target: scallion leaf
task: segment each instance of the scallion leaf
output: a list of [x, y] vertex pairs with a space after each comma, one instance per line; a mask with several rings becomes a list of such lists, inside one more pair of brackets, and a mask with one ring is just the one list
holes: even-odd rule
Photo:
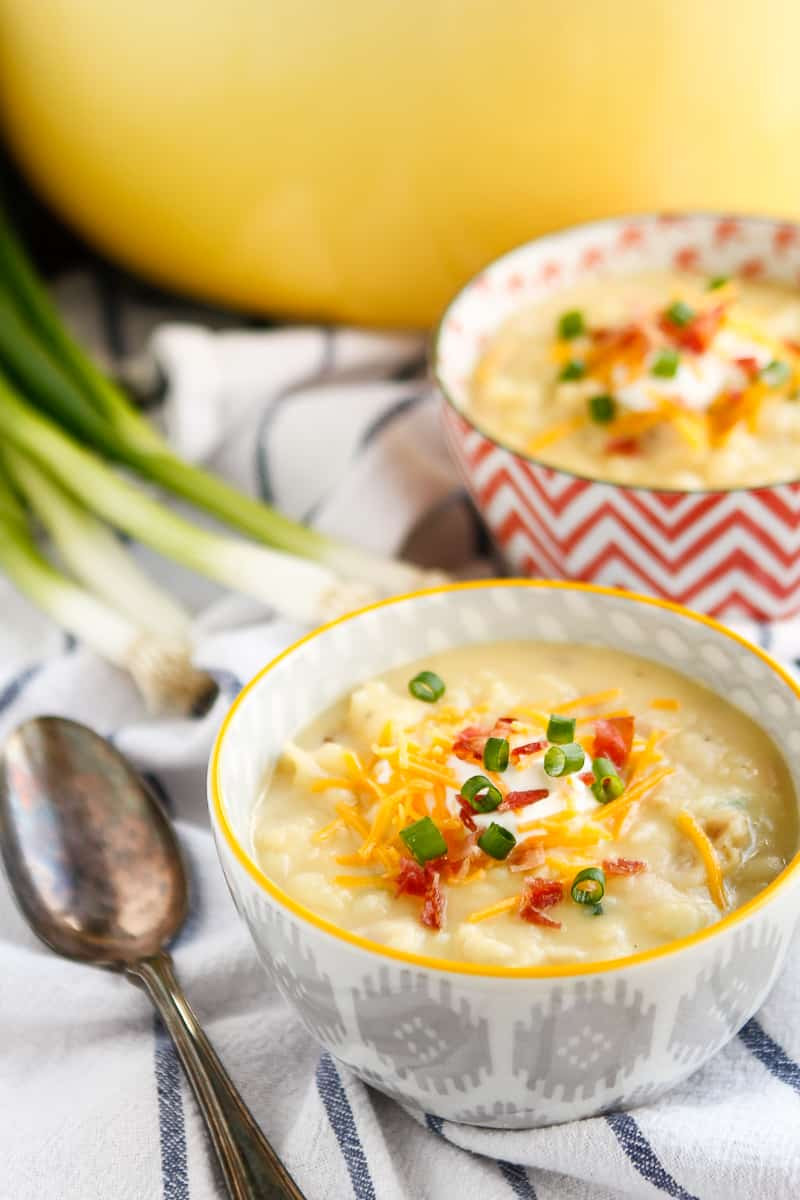
[[600, 868], [589, 867], [581, 870], [576, 874], [571, 887], [571, 895], [574, 902], [579, 904], [597, 906], [602, 899], [605, 893], [606, 880], [604, 871]]
[[591, 785], [593, 794], [600, 803], [607, 803], [621, 795], [625, 786], [617, 771], [616, 766], [613, 761], [605, 757], [599, 757], [592, 760], [592, 772], [596, 781]]
[[572, 340], [582, 335], [585, 331], [585, 324], [583, 315], [580, 310], [571, 310], [562, 314], [558, 323], [558, 335], [561, 340]]
[[584, 363], [578, 360], [569, 360], [562, 368], [558, 376], [559, 380], [564, 382], [581, 380], [584, 377], [586, 369]]
[[777, 387], [783, 384], [790, 378], [791, 372], [791, 368], [785, 361], [779, 360], [773, 360], [760, 370], [759, 377], [771, 387]]
[[410, 693], [417, 699], [428, 703], [432, 703], [439, 700], [445, 694], [445, 685], [442, 679], [435, 673], [429, 670], [423, 670], [410, 680], [408, 686]]
[[510, 749], [508, 740], [504, 738], [489, 737], [485, 745], [483, 758], [484, 766], [489, 770], [496, 772], [503, 772], [508, 768]]
[[611, 422], [614, 418], [616, 411], [616, 403], [613, 397], [608, 394], [600, 394], [589, 397], [588, 404], [589, 417], [596, 423], [605, 424]]
[[507, 857], [516, 844], [516, 839], [512, 833], [504, 827], [493, 821], [477, 840], [477, 844], [484, 853], [497, 860], [502, 860]]
[[675, 377], [680, 363], [680, 356], [676, 349], [670, 348], [664, 348], [658, 352], [651, 366], [651, 374], [656, 377], [671, 379]]
[[717, 275], [710, 279], [707, 285], [707, 290], [710, 291], [716, 290], [722, 287], [729, 282], [730, 277], [726, 275]]
[[417, 862], [421, 865], [441, 857], [447, 853], [447, 844], [441, 832], [430, 817], [426, 816], [400, 831], [401, 838]]
[[460, 795], [467, 801], [474, 811], [482, 813], [491, 812], [498, 808], [502, 801], [502, 794], [485, 776], [475, 775], [466, 780], [462, 785]]
[[556, 714], [551, 714], [548, 721], [546, 736], [550, 743], [562, 745], [572, 742], [575, 735], [576, 719]]
[[679, 328], [683, 328], [691, 322], [695, 315], [694, 309], [685, 302], [681, 300], [677, 300], [670, 305], [665, 311], [665, 316], [670, 323]]
[[574, 773], [582, 768], [585, 761], [585, 755], [581, 746], [575, 742], [564, 745], [551, 745], [546, 752], [543, 761], [545, 773], [551, 777], [561, 777]]

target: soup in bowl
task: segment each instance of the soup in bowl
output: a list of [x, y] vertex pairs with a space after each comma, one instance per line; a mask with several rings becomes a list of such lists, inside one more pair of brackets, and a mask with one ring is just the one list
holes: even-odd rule
[[363, 1079], [405, 1102], [452, 1120], [505, 1127], [542, 1125], [645, 1101], [686, 1076], [731, 1038], [762, 1002], [785, 958], [797, 910], [797, 784], [800, 773], [800, 699], [795, 685], [770, 658], [708, 619], [653, 600], [578, 585], [488, 581], [435, 589], [369, 608], [312, 634], [267, 667], [240, 695], [220, 733], [209, 771], [212, 819], [221, 859], [236, 902], [269, 974], [315, 1036]]
[[800, 228], [775, 221], [698, 215], [620, 219], [572, 229], [519, 248], [490, 266], [458, 295], [443, 318], [434, 347], [434, 370], [445, 401], [445, 419], [453, 449], [479, 507], [514, 568], [523, 574], [566, 577], [640, 589], [713, 613], [776, 619], [798, 611], [800, 596]]

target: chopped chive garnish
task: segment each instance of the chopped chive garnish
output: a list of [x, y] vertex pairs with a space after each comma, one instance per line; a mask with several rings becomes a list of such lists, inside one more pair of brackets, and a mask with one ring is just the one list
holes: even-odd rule
[[438, 700], [444, 695], [445, 685], [442, 679], [432, 671], [424, 670], [411, 679], [408, 685], [410, 693], [416, 698], [425, 702], [432, 703]]
[[718, 275], [710, 279], [707, 286], [708, 291], [716, 290], [724, 286], [728, 282], [730, 277], [726, 275]]
[[563, 745], [550, 745], [544, 757], [544, 769], [546, 774], [551, 777], [562, 777], [580, 770], [584, 764], [585, 756], [582, 747], [575, 742]]
[[562, 745], [572, 742], [575, 735], [576, 719], [555, 714], [551, 714], [549, 718], [546, 735], [547, 739], [550, 743]]
[[510, 750], [509, 743], [506, 738], [489, 737], [485, 745], [483, 758], [484, 766], [489, 770], [497, 772], [504, 772], [508, 766]]
[[667, 348], [659, 351], [653, 362], [650, 373], [654, 376], [664, 378], [674, 378], [677, 372], [680, 361], [680, 355], [675, 349]]
[[572, 340], [582, 335], [585, 330], [585, 325], [583, 315], [580, 310], [571, 310], [562, 314], [558, 323], [558, 335], [560, 339], [567, 340]]
[[502, 794], [485, 776], [476, 775], [469, 778], [463, 783], [460, 794], [467, 801], [474, 811], [484, 813], [493, 811], [498, 808], [502, 800]]
[[588, 403], [589, 414], [592, 420], [598, 423], [607, 423], [613, 420], [616, 410], [616, 404], [614, 398], [608, 394], [599, 394], [589, 398]]
[[504, 827], [493, 821], [477, 840], [477, 844], [486, 854], [495, 859], [500, 860], [505, 859], [516, 844], [516, 839], [512, 833]]
[[791, 370], [789, 366], [786, 362], [779, 360], [773, 360], [762, 368], [759, 373], [761, 379], [772, 387], [780, 386], [788, 380], [791, 374]]
[[584, 905], [599, 905], [605, 893], [605, 874], [601, 868], [588, 867], [578, 872], [573, 881], [571, 889], [571, 895], [574, 902]]
[[600, 803], [607, 803], [622, 794], [625, 786], [618, 774], [616, 766], [612, 760], [604, 757], [598, 757], [593, 760], [592, 771], [596, 781], [591, 785], [593, 794]]
[[575, 381], [583, 378], [586, 370], [584, 363], [578, 360], [569, 360], [563, 367], [558, 377], [560, 381]]
[[665, 311], [665, 316], [670, 323], [680, 328], [684, 327], [694, 318], [695, 314], [694, 310], [685, 302], [681, 300], [677, 300], [670, 305]]
[[421, 865], [441, 857], [447, 853], [447, 844], [442, 834], [430, 817], [426, 816], [400, 831], [401, 838], [417, 862]]

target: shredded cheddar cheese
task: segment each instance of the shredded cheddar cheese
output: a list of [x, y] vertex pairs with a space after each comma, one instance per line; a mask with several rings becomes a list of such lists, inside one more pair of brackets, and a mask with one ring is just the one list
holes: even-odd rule
[[674, 698], [664, 697], [658, 697], [650, 700], [649, 707], [659, 710], [666, 711], [679, 711], [681, 706], [680, 701]]
[[520, 896], [512, 896], [485, 908], [471, 913], [467, 918], [468, 923], [476, 923], [492, 917], [500, 915], [505, 912], [510, 912], [519, 905], [520, 900]]
[[708, 889], [712, 899], [721, 912], [726, 910], [727, 902], [723, 877], [718, 857], [707, 834], [688, 810], [681, 810], [676, 818], [676, 825], [693, 843], [704, 865], [706, 872]]

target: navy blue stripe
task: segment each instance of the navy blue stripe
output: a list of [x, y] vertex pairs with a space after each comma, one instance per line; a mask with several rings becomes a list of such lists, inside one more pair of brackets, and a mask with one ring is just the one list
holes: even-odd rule
[[771, 1038], [756, 1019], [752, 1018], [740, 1031], [739, 1036], [749, 1050], [773, 1076], [800, 1094], [800, 1065], [790, 1058], [783, 1048]]
[[[497, 1166], [516, 1197], [520, 1200], [537, 1200], [536, 1193], [530, 1181], [527, 1171], [523, 1166], [503, 1160], [497, 1160]], [[425, 1117], [426, 1124], [429, 1129], [440, 1137], [445, 1138], [443, 1131], [444, 1119], [426, 1112]]]
[[498, 1166], [502, 1174], [510, 1186], [515, 1196], [520, 1200], [537, 1200], [535, 1191], [529, 1179], [527, 1171], [522, 1165], [510, 1163], [502, 1160], [498, 1160]]
[[365, 1154], [358, 1132], [350, 1103], [342, 1085], [337, 1069], [330, 1055], [325, 1050], [320, 1057], [316, 1072], [316, 1079], [318, 1090], [347, 1167], [356, 1200], [376, 1200], [376, 1195]]
[[160, 1019], [155, 1016], [155, 1074], [157, 1091], [163, 1194], [164, 1200], [189, 1200], [189, 1188], [186, 1141], [181, 1083], [181, 1070], [177, 1053]]
[[607, 1115], [606, 1119], [628, 1159], [644, 1179], [676, 1200], [699, 1200], [696, 1196], [684, 1189], [666, 1170], [635, 1120], [629, 1113], [613, 1113]]
[[0, 713], [10, 707], [18, 698], [27, 685], [38, 673], [41, 668], [41, 664], [34, 664], [26, 668], [11, 680], [0, 692]]

